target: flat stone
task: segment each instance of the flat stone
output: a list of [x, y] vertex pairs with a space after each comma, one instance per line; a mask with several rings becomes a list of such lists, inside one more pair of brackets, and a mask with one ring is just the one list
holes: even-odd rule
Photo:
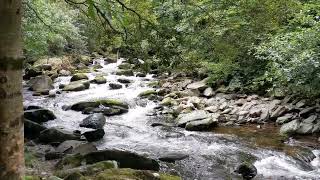
[[191, 131], [198, 131], [207, 130], [215, 126], [216, 126], [218, 121], [216, 119], [212, 119], [211, 117], [209, 118], [208, 118], [200, 120], [192, 121], [187, 123], [185, 129]]
[[180, 114], [177, 119], [177, 125], [181, 127], [183, 127], [189, 122], [199, 120], [205, 119], [211, 116], [210, 115], [210, 114], [203, 110], [198, 110], [194, 111], [190, 113], [184, 114]]

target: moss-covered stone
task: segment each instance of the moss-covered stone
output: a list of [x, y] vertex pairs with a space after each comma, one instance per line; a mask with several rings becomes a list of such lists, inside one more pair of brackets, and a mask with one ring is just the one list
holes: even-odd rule
[[116, 99], [107, 99], [105, 100], [100, 100], [99, 103], [104, 106], [108, 107], [117, 106], [122, 107], [126, 109], [130, 108], [128, 107], [130, 106], [126, 103]]
[[179, 177], [166, 174], [159, 173], [151, 171], [145, 171], [129, 169], [109, 169], [99, 174], [92, 179], [101, 180], [126, 180], [130, 179], [141, 180], [139, 179], [148, 180], [181, 180], [181, 178]]
[[74, 75], [73, 76], [70, 81], [76, 81], [85, 79], [88, 80], [88, 76], [86, 74], [82, 73], [78, 73]]
[[84, 161], [84, 157], [80, 154], [76, 154], [72, 155], [68, 155], [66, 156], [62, 159], [56, 164], [56, 169], [61, 170], [70, 169], [81, 166]]
[[119, 65], [118, 68], [121, 69], [126, 69], [127, 70], [132, 68], [133, 66], [131, 64], [127, 63], [123, 63]]
[[41, 180], [41, 178], [37, 176], [26, 176], [25, 175], [24, 180]]
[[159, 81], [152, 81], [147, 84], [149, 87], [156, 88], [160, 87], [160, 85]]
[[116, 75], [122, 76], [120, 75], [127, 76], [133, 76], [134, 74], [132, 70], [120, 70], [116, 72]]
[[65, 178], [73, 174], [79, 174], [83, 176], [90, 176], [108, 169], [115, 168], [117, 168], [117, 162], [113, 161], [103, 161], [90, 165], [82, 166], [70, 169], [56, 171], [54, 174], [59, 177], [61, 178]]
[[100, 75], [98, 77], [97, 75], [93, 81], [92, 79], [92, 82], [98, 84], [102, 84], [106, 83], [106, 78], [104, 76]]
[[142, 97], [147, 97], [151, 95], [155, 95], [158, 93], [154, 90], [147, 90], [143, 92], [142, 92], [137, 96]]
[[173, 106], [178, 104], [177, 101], [172, 98], [168, 97], [166, 98], [164, 98], [161, 102], [160, 104], [164, 106]]

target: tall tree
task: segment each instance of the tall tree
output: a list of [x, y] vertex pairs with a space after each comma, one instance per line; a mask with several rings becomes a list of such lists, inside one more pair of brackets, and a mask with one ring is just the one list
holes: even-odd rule
[[20, 28], [22, 11], [21, 6], [21, 0], [1, 0], [0, 3], [0, 79], [0, 144], [1, 142], [0, 151], [0, 180], [18, 180], [22, 179], [24, 168], [24, 162], [23, 151], [24, 147], [23, 128], [23, 112], [22, 83], [22, 59], [21, 36], [21, 32]]

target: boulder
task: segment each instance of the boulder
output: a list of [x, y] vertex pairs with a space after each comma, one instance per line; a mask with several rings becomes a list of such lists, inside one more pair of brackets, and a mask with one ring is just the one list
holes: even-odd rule
[[68, 140], [66, 141], [65, 141], [60, 144], [59, 145], [56, 149], [56, 151], [62, 153], [66, 153], [70, 152], [75, 148], [86, 143], [87, 142], [75, 140]]
[[70, 76], [71, 74], [71, 72], [67, 70], [61, 69], [63, 70], [58, 71], [58, 74], [61, 76]]
[[76, 135], [71, 132], [61, 129], [54, 128], [50, 128], [41, 132], [39, 136], [39, 141], [43, 143], [59, 143], [63, 142], [67, 140], [79, 140], [80, 138], [80, 137]]
[[38, 68], [34, 67], [30, 67], [25, 69], [25, 75], [24, 73], [23, 79], [28, 80], [33, 77], [36, 77], [42, 75], [42, 71]]
[[193, 131], [198, 131], [207, 130], [217, 125], [218, 124], [218, 120], [214, 119], [213, 120], [210, 116], [210, 118], [188, 122], [185, 127], [186, 130]]
[[[70, 179], [71, 175], [78, 174], [80, 174], [80, 177], [84, 175], [85, 176], [94, 175], [98, 173], [102, 172], [108, 169], [110, 169], [117, 168], [118, 166], [117, 162], [113, 161], [101, 161], [103, 162], [94, 163], [96, 164], [86, 165], [82, 166], [65, 170], [56, 171], [54, 174], [57, 176], [65, 179], [68, 178]], [[80, 178], [78, 179], [80, 180]]]
[[113, 83], [109, 83], [110, 90], [111, 89], [121, 89], [122, 87], [122, 85], [121, 84]]
[[136, 77], [146, 77], [146, 74], [144, 73], [138, 72], [136, 75]]
[[288, 109], [284, 106], [278, 106], [271, 114], [270, 118], [274, 119], [280, 116], [281, 116], [286, 113]]
[[300, 111], [299, 116], [303, 117], [307, 117], [310, 113], [312, 113], [316, 110], [316, 106], [312, 107], [304, 108], [304, 109]]
[[105, 64], [116, 63], [117, 61], [117, 59], [115, 58], [111, 58], [107, 57], [109, 58], [104, 58], [104, 60]]
[[121, 78], [117, 80], [119, 82], [124, 84], [128, 84], [132, 82], [131, 80], [123, 78]]
[[242, 175], [243, 179], [248, 180], [253, 179], [257, 174], [257, 170], [255, 166], [251, 164], [244, 163], [240, 164], [236, 169], [235, 172], [241, 175]]
[[99, 107], [100, 103], [101, 102], [96, 101], [98, 102], [93, 102], [87, 101], [89, 102], [79, 102], [75, 104], [72, 105], [70, 109], [76, 111], [82, 111], [87, 108], [94, 108]]
[[129, 69], [133, 68], [133, 65], [132, 65], [128, 63], [122, 63], [117, 67], [120, 69], [128, 70]]
[[295, 133], [296, 133], [296, 132], [299, 128], [300, 127], [300, 123], [299, 120], [295, 119], [297, 120], [294, 120], [288, 123], [282, 125], [280, 129], [280, 134], [283, 135], [291, 135]]
[[109, 116], [120, 115], [128, 112], [128, 109], [121, 107], [106, 107], [108, 108], [103, 108], [103, 110], [101, 111], [105, 116]]
[[315, 126], [311, 123], [306, 123], [302, 122], [299, 127], [296, 131], [297, 134], [312, 134], [313, 130], [313, 126]]
[[27, 85], [28, 85], [30, 90], [32, 91], [41, 92], [48, 91], [48, 93], [50, 89], [53, 89], [53, 82], [51, 78], [49, 76], [45, 75], [40, 75], [42, 76], [38, 76], [33, 78], [29, 81]]
[[203, 93], [204, 96], [207, 97], [211, 97], [215, 95], [215, 94], [214, 90], [210, 87], [209, 87], [205, 89]]
[[171, 97], [167, 97], [163, 99], [160, 104], [163, 106], [173, 106], [178, 105], [178, 102], [172, 98]]
[[90, 82], [87, 80], [78, 80], [80, 81], [75, 81], [71, 82], [67, 85], [64, 86], [62, 90], [65, 91], [81, 91], [87, 89], [89, 89], [90, 85]]
[[276, 123], [280, 125], [283, 124], [290, 122], [292, 120], [293, 116], [292, 114], [287, 114], [283, 116], [277, 118]]
[[88, 80], [89, 79], [87, 75], [82, 73], [78, 73], [74, 75], [73, 75], [70, 81], [72, 82], [75, 81], [84, 80]]
[[84, 133], [83, 134], [87, 140], [88, 142], [92, 142], [97, 141], [103, 138], [105, 134], [105, 131], [102, 129], [95, 129], [97, 130], [89, 131], [88, 131]]
[[177, 124], [179, 127], [183, 127], [188, 123], [194, 121], [205, 119], [210, 117], [210, 114], [203, 110], [197, 110], [195, 111], [194, 111], [190, 113], [184, 114], [180, 114], [177, 118]]
[[39, 137], [41, 131], [46, 130], [44, 129], [48, 129], [47, 128], [35, 122], [31, 121], [27, 119], [24, 119], [24, 133], [25, 137], [29, 139], [33, 139]]
[[205, 90], [208, 86], [207, 87], [206, 80], [202, 80], [202, 81], [195, 82], [188, 85], [187, 84], [187, 89], [195, 89], [201, 91]]
[[105, 84], [107, 82], [106, 78], [104, 78], [101, 74], [100, 76], [96, 76], [95, 79], [94, 78], [91, 82], [95, 83], [96, 84]]
[[106, 107], [121, 107], [125, 109], [129, 109], [129, 105], [126, 103], [116, 99], [105, 99], [107, 100], [103, 100], [99, 101], [101, 105], [105, 106]]
[[157, 161], [132, 152], [127, 151], [115, 150], [100, 150], [102, 151], [91, 152], [84, 156], [85, 161], [90, 164], [102, 161], [109, 160], [114, 160], [118, 162], [120, 168], [128, 168], [144, 170], [153, 170], [158, 171], [160, 167]]
[[152, 89], [153, 90], [147, 90], [142, 92], [137, 96], [142, 97], [147, 97], [151, 95], [157, 95], [157, 91]]
[[81, 124], [80, 122], [80, 127], [83, 127], [95, 129], [99, 129], [103, 128], [106, 122], [106, 119], [102, 113], [95, 113], [97, 114], [93, 114], [89, 116], [82, 120]]
[[53, 113], [52, 111], [45, 109], [34, 109], [30, 110], [26, 110], [24, 113], [24, 117], [27, 119], [37, 123], [41, 123], [56, 119], [56, 117]]
[[134, 74], [132, 70], [118, 70], [116, 73], [116, 75], [123, 76], [133, 76]]
[[159, 158], [160, 161], [168, 162], [170, 163], [174, 163], [176, 161], [182, 160], [187, 158], [190, 156], [188, 155], [183, 153], [175, 152], [174, 153], [170, 153], [163, 155], [160, 157]]

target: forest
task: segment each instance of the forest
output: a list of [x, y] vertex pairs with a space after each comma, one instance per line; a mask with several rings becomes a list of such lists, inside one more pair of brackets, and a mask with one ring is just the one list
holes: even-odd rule
[[3, 0], [0, 4], [0, 71], [0, 141], [0, 180], [123, 180], [127, 179], [142, 180], [155, 180], [264, 179], [318, 179], [320, 168], [320, 0]]

